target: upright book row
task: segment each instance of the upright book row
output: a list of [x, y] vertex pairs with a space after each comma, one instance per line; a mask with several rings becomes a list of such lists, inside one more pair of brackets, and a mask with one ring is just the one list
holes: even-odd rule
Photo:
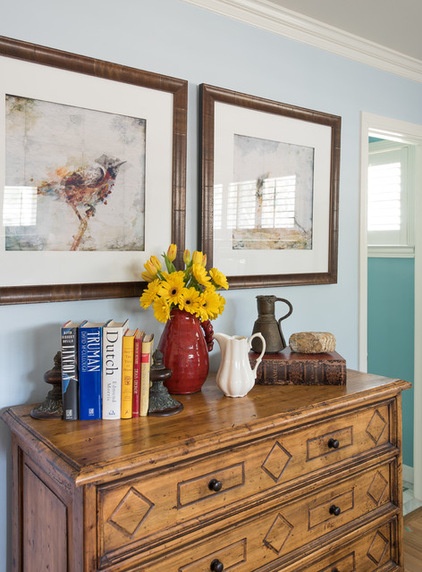
[[153, 334], [147, 334], [138, 329], [129, 329], [127, 320], [120, 322], [110, 320], [103, 323], [67, 321], [61, 328], [61, 361], [63, 408], [63, 420], [128, 419], [147, 415], [149, 403], [150, 370], [153, 340]]

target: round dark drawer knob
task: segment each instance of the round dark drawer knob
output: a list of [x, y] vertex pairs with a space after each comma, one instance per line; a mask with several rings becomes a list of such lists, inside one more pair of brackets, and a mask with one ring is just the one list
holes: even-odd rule
[[223, 572], [224, 568], [224, 566], [222, 562], [217, 559], [215, 559], [211, 562], [210, 569], [213, 572]]
[[219, 492], [222, 488], [223, 487], [223, 483], [220, 481], [216, 479], [212, 479], [209, 483], [208, 485], [209, 489], [215, 492]]
[[339, 441], [337, 440], [338, 439], [330, 438], [328, 442], [328, 446], [329, 448], [338, 449], [340, 445]]
[[331, 514], [335, 516], [339, 516], [341, 512], [341, 511], [340, 507], [336, 506], [337, 505], [332, 505], [329, 510], [330, 514]]
[[332, 568], [331, 572], [340, 572], [338, 568], [337, 567], [333, 567], [335, 568]]

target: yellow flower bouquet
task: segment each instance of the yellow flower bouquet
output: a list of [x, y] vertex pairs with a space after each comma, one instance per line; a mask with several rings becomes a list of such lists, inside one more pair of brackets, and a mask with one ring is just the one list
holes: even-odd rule
[[207, 256], [199, 251], [194, 251], [191, 257], [190, 250], [185, 250], [183, 256], [184, 270], [177, 270], [174, 264], [177, 254], [177, 248], [176, 244], [171, 244], [166, 253], [162, 254], [165, 264], [165, 268], [156, 256], [151, 256], [144, 266], [145, 270], [141, 276], [148, 284], [141, 296], [140, 301], [141, 308], [147, 309], [152, 306], [155, 318], [162, 323], [169, 321], [171, 310], [176, 309], [183, 310], [195, 316], [202, 322], [215, 319], [224, 311], [225, 299], [216, 291], [220, 289], [228, 289], [228, 282], [226, 276], [216, 268], [206, 269]]

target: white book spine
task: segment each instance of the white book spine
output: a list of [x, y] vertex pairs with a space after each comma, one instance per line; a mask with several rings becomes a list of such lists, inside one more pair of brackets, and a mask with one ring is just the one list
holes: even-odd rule
[[117, 322], [111, 321], [103, 327], [103, 358], [102, 381], [102, 419], [120, 419], [121, 397], [122, 365], [122, 339], [127, 327], [127, 321], [123, 322]]

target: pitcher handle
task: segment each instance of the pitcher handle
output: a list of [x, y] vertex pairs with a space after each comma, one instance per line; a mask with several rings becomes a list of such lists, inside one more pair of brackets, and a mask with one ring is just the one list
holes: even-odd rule
[[248, 339], [249, 348], [251, 348], [252, 340], [257, 337], [261, 338], [262, 346], [262, 350], [259, 356], [256, 360], [255, 366], [252, 370], [255, 375], [255, 373], [257, 368], [261, 362], [265, 352], [266, 348], [266, 342], [264, 337], [260, 332], [256, 332], [251, 336]]
[[205, 339], [205, 341], [207, 345], [208, 352], [211, 352], [213, 348], [214, 342], [214, 332], [212, 324], [210, 320], [207, 320], [200, 323], [204, 333]]
[[285, 319], [291, 315], [293, 311], [293, 307], [291, 303], [286, 299], [277, 297], [275, 301], [281, 301], [285, 303], [286, 303], [289, 308], [288, 312], [281, 317], [277, 320], [278, 324], [278, 327], [282, 343], [283, 349], [285, 348], [287, 344], [286, 343], [281, 326], [281, 321]]
[[280, 324], [280, 322], [285, 319], [291, 315], [293, 311], [293, 307], [291, 303], [287, 299], [281, 298], [276, 297], [275, 301], [281, 301], [285, 303], [289, 308], [288, 312], [280, 318], [278, 320], [279, 326]]

